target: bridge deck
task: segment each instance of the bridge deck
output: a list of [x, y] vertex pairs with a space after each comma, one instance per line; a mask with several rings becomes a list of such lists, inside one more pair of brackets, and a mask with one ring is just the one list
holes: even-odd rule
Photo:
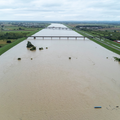
[[25, 36], [28, 37], [55, 37], [66, 38], [64, 37], [69, 38], [77, 38], [75, 37], [80, 38], [101, 38], [99, 39], [103, 38], [107, 38], [108, 37], [95, 36], [60, 36], [62, 35], [58, 36], [54, 36], [50, 35], [52, 36], [47, 35], [49, 36], [43, 35], [45, 36], [39, 35], [41, 36]]

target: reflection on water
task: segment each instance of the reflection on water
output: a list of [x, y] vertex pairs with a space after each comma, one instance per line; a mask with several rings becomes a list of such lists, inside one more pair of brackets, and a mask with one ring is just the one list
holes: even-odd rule
[[[114, 120], [112, 119], [119, 120], [120, 118], [119, 111], [120, 113], [120, 108], [115, 106], [120, 106], [120, 65], [114, 60], [113, 56], [119, 57], [118, 55], [107, 50], [93, 42], [87, 39], [85, 40], [81, 39], [77, 40], [69, 40], [61, 39], [63, 40], [53, 39], [55, 40], [45, 39], [46, 40], [39, 39], [33, 40], [29, 39], [33, 45], [37, 47], [37, 51], [30, 51], [26, 46], [28, 40], [26, 40], [21, 43], [0, 56], [0, 120], [64, 120], [81, 120], [79, 119], [88, 120]], [[94, 106], [102, 106], [102, 109], [94, 109]], [[38, 47], [43, 47], [44, 49], [40, 51]], [[16, 60], [19, 57], [21, 57], [21, 61]], [[71, 57], [71, 60], [68, 58]], [[45, 48], [48, 47], [48, 49]]]

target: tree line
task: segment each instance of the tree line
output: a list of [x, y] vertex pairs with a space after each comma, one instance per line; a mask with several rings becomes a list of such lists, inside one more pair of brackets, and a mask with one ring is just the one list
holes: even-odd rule
[[16, 39], [25, 37], [28, 33], [29, 35], [29, 32], [22, 32], [24, 33], [20, 32], [19, 33], [15, 32], [17, 33], [10, 32], [8, 33], [1, 33], [0, 36], [0, 40], [7, 39]]

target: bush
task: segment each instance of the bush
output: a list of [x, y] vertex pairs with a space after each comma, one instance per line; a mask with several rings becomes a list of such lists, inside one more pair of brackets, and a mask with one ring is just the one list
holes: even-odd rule
[[7, 43], [11, 43], [11, 41], [7, 41]]
[[32, 43], [29, 41], [28, 40], [27, 47], [28, 48], [29, 48], [33, 47]]
[[43, 50], [43, 47], [42, 47], [40, 48], [39, 49], [39, 50]]
[[114, 59], [120, 62], [120, 58], [114, 57]]

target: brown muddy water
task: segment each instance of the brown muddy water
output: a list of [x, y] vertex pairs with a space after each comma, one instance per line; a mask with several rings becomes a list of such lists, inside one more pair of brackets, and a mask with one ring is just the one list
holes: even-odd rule
[[[85, 40], [81, 39], [77, 40], [68, 40], [64, 39], [60, 40], [56, 39], [52, 40], [48, 39], [43, 40], [41, 39], [31, 40], [33, 39], [27, 39], [0, 56], [0, 120], [119, 120], [120, 118], [120, 64], [114, 60], [113, 56], [120, 57], [120, 56], [114, 53], [109, 51], [93, 42], [87, 39]], [[25, 47], [28, 40], [37, 47], [36, 51], [31, 51]], [[94, 106], [102, 106], [102, 109], [95, 109]], [[40, 51], [38, 47], [43, 47], [44, 49]], [[17, 59], [19, 56], [21, 59], [19, 62]], [[48, 47], [48, 49], [45, 48]], [[71, 57], [71, 59], [68, 58]]]

